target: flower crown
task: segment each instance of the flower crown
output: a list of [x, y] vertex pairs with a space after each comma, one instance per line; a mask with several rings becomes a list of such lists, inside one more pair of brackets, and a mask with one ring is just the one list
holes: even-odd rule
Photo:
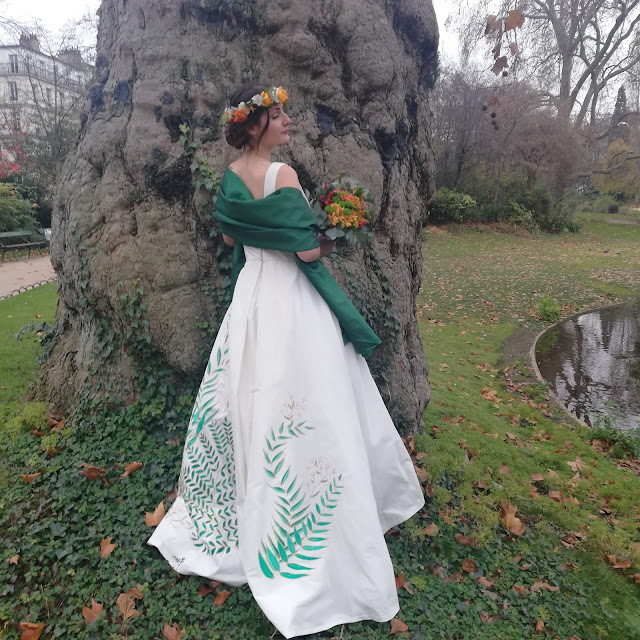
[[255, 95], [249, 100], [241, 103], [235, 107], [227, 107], [219, 120], [222, 125], [229, 125], [246, 121], [250, 112], [255, 110], [256, 107], [268, 107], [274, 104], [286, 104], [289, 99], [287, 92], [280, 86], [277, 87], [273, 86], [267, 88], [260, 93]]

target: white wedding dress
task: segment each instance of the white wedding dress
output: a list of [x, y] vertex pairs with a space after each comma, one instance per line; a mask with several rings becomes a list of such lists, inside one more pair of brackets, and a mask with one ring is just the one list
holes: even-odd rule
[[[383, 533], [416, 513], [425, 501], [410, 458], [394, 426], [363, 357], [343, 342], [340, 326], [327, 304], [296, 265], [294, 254], [245, 246], [246, 262], [238, 278], [231, 305], [219, 331], [195, 403], [186, 438], [177, 499], [147, 543], [157, 547], [172, 567], [181, 574], [202, 576], [232, 585], [248, 584], [261, 609], [286, 638], [313, 633], [343, 623], [365, 620], [388, 621], [399, 611], [394, 572]], [[265, 179], [265, 197], [274, 191], [279, 163], [271, 163]]]

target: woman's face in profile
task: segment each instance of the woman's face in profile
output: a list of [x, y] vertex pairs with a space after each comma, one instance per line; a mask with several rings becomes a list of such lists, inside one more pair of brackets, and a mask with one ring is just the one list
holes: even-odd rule
[[262, 145], [271, 147], [290, 143], [290, 137], [288, 132], [291, 121], [290, 117], [286, 114], [281, 104], [271, 106], [261, 115], [259, 127], [256, 134], [257, 137], [266, 124], [268, 117], [269, 121], [269, 126], [264, 134], [260, 143]]

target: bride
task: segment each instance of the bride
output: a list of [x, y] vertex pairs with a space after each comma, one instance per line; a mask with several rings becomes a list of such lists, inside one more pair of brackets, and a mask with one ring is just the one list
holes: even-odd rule
[[173, 568], [181, 574], [202, 576], [232, 585], [249, 584], [252, 594], [267, 617], [286, 638], [314, 633], [341, 624], [363, 620], [390, 621], [399, 610], [394, 572], [383, 533], [413, 515], [424, 505], [423, 495], [412, 464], [372, 378], [365, 359], [380, 342], [319, 260], [333, 251], [334, 243], [318, 235], [312, 214], [293, 168], [270, 160], [273, 147], [289, 143], [290, 118], [284, 110], [289, 98], [283, 87], [242, 86], [223, 115], [228, 143], [243, 154], [226, 169], [216, 203], [216, 212], [225, 242], [234, 250], [233, 297], [213, 347], [195, 403], [186, 436], [177, 499], [148, 542], [158, 548]]

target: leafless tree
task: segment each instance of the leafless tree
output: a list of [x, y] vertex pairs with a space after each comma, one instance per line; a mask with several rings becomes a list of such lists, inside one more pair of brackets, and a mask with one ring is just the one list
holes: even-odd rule
[[[526, 19], [520, 33], [513, 32], [510, 37], [518, 40], [519, 55], [514, 69], [524, 75], [542, 91], [561, 119], [580, 129], [586, 122], [592, 126], [596, 124], [600, 103], [615, 80], [616, 90], [622, 75], [635, 68], [640, 60], [640, 41], [637, 36], [637, 28], [640, 22], [640, 0], [522, 0], [516, 6]], [[487, 17], [497, 5], [499, 16], [515, 8], [513, 0], [500, 0], [498, 4], [485, 0], [468, 1], [458, 0], [460, 15], [458, 27], [462, 40], [462, 52], [468, 57], [484, 34]]]

